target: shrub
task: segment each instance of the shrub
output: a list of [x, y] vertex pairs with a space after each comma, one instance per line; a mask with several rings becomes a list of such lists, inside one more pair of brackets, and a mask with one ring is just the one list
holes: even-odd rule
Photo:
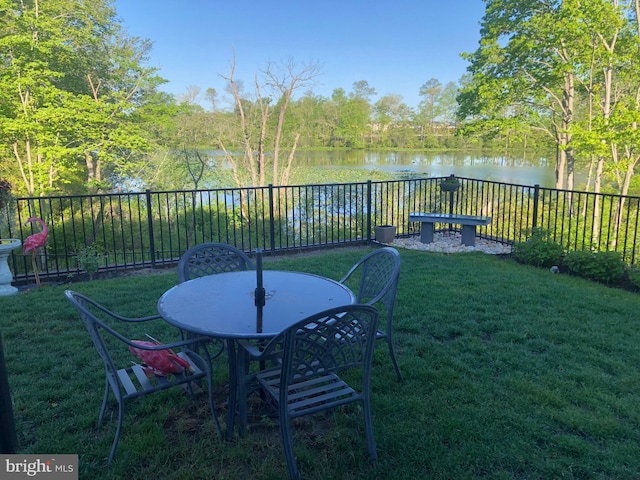
[[78, 268], [88, 273], [91, 280], [99, 268], [104, 256], [99, 251], [96, 245], [92, 244], [84, 247], [76, 255]]
[[564, 263], [569, 272], [604, 284], [612, 284], [620, 281], [626, 270], [626, 266], [622, 259], [621, 253], [613, 251], [596, 252], [586, 251], [574, 251], [569, 253], [565, 256]]
[[543, 229], [536, 228], [525, 242], [520, 242], [513, 245], [513, 255], [516, 260], [522, 263], [539, 267], [550, 267], [554, 265], [561, 265], [564, 254], [564, 248], [559, 244], [550, 240], [548, 232]]
[[640, 267], [636, 266], [631, 266], [627, 271], [628, 276], [630, 283], [634, 285], [635, 287], [640, 288]]

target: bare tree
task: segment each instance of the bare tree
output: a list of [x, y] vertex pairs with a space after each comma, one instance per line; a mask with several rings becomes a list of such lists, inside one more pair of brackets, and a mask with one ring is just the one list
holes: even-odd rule
[[[259, 182], [258, 172], [263, 170], [264, 157], [254, 158], [252, 123], [245, 112], [245, 108], [242, 95], [242, 82], [235, 78], [235, 56], [230, 65], [230, 70], [228, 76], [219, 75], [228, 82], [227, 89], [232, 96], [235, 104], [235, 109], [239, 122], [239, 127], [241, 139], [240, 142], [244, 149], [244, 156], [239, 162], [232, 154], [228, 147], [220, 139], [218, 142], [232, 168], [233, 175], [237, 185], [242, 187], [242, 170], [248, 170], [250, 176], [251, 184], [256, 186]], [[262, 118], [268, 117], [268, 107], [266, 112], [261, 113]]]
[[190, 85], [186, 87], [186, 92], [180, 95], [178, 101], [183, 104], [194, 105], [198, 104], [198, 102], [201, 92], [201, 88], [195, 85]]
[[218, 102], [218, 95], [216, 89], [212, 87], [206, 89], [205, 94], [205, 99], [209, 102], [211, 107], [211, 111], [213, 112], [216, 110]]
[[203, 176], [207, 164], [205, 158], [204, 160], [199, 151], [195, 148], [191, 151], [187, 149], [186, 145], [182, 147], [185, 158], [185, 162], [190, 176], [194, 184], [194, 190], [198, 190], [199, 184]]
[[[244, 153], [242, 164], [233, 157], [225, 145], [220, 144], [232, 166], [236, 182], [240, 187], [243, 168], [247, 171], [253, 185], [264, 185], [267, 180], [267, 159], [266, 152], [272, 152], [270, 181], [282, 185], [288, 183], [294, 156], [300, 133], [293, 131], [287, 135], [285, 127], [287, 109], [296, 91], [312, 85], [315, 79], [321, 72], [318, 64], [305, 64], [298, 66], [291, 58], [284, 65], [276, 65], [270, 62], [263, 73], [263, 85], [257, 74], [254, 80], [255, 98], [251, 100], [242, 95], [242, 85], [235, 77], [235, 56], [227, 76], [221, 75], [228, 83], [228, 90], [233, 97], [236, 112], [239, 122], [239, 132]], [[277, 114], [274, 125], [270, 121], [273, 111]], [[279, 159], [285, 154], [287, 158], [283, 166]]]
[[[265, 72], [268, 80], [266, 84], [280, 93], [278, 118], [273, 147], [274, 149], [273, 172], [273, 176], [274, 182], [278, 177], [279, 173], [279, 157], [286, 111], [290, 103], [291, 98], [296, 90], [308, 86], [314, 82], [315, 77], [320, 74], [320, 67], [316, 64], [302, 65], [299, 71], [296, 71], [296, 63], [290, 58], [283, 69], [279, 69], [270, 63]], [[293, 141], [290, 147], [287, 163], [280, 177], [280, 184], [287, 185], [294, 155], [300, 135], [300, 132], [295, 132]]]

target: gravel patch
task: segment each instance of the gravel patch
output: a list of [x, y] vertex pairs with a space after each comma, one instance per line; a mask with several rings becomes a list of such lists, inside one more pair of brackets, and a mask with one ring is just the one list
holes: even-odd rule
[[434, 232], [434, 242], [428, 244], [422, 243], [417, 235], [407, 238], [397, 238], [390, 245], [394, 247], [434, 252], [447, 253], [469, 252], [480, 251], [489, 254], [502, 255], [511, 253], [511, 246], [485, 239], [476, 238], [475, 242], [475, 246], [466, 246], [461, 244], [461, 233], [455, 232]]

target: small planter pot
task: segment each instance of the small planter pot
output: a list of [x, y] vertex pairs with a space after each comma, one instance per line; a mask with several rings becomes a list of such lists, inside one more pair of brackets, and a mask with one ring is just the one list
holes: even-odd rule
[[460, 186], [460, 183], [446, 182], [441, 182], [440, 185], [441, 190], [445, 192], [453, 192], [457, 190]]
[[378, 226], [374, 227], [375, 235], [375, 241], [382, 243], [391, 243], [394, 241], [396, 232], [396, 226], [390, 225], [384, 225], [382, 226]]
[[7, 296], [16, 294], [19, 290], [11, 285], [13, 279], [13, 276], [9, 268], [7, 259], [10, 253], [15, 249], [21, 246], [22, 242], [18, 239], [0, 239], [0, 296]]

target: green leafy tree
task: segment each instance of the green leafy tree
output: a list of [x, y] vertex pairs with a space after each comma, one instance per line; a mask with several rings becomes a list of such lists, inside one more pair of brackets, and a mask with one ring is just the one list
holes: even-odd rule
[[556, 144], [558, 154], [556, 165], [557, 186], [562, 187], [568, 179], [568, 188], [572, 188], [574, 158], [570, 127], [574, 119], [577, 76], [581, 62], [589, 54], [588, 42], [572, 9], [573, 0], [542, 2], [535, 0], [487, 0], [486, 12], [481, 23], [482, 36], [479, 47], [473, 54], [464, 56], [470, 61], [471, 81], [462, 88], [457, 100], [460, 104], [459, 117], [481, 125], [488, 131], [503, 132], [525, 128], [544, 130]]
[[419, 92], [420, 97], [422, 98], [418, 106], [418, 117], [423, 135], [428, 132], [431, 133], [435, 133], [435, 120], [440, 115], [438, 105], [442, 90], [442, 85], [440, 81], [434, 78], [431, 78], [420, 87]]
[[640, 71], [638, 67], [640, 45], [638, 33], [639, 0], [556, 0], [545, 2], [530, 0], [488, 0], [482, 23], [482, 37], [479, 48], [471, 55], [465, 55], [471, 62], [469, 69], [472, 78], [463, 87], [458, 98], [460, 104], [459, 117], [467, 121], [465, 132], [477, 131], [524, 134], [537, 130], [545, 132], [557, 145], [556, 186], [575, 189], [574, 169], [578, 155], [591, 156], [594, 160], [592, 179], [595, 192], [601, 191], [603, 181], [607, 176], [621, 193], [627, 193], [637, 160], [633, 152], [637, 151], [636, 137]]
[[425, 145], [426, 135], [439, 135], [443, 134], [448, 135], [450, 131], [449, 127], [454, 124], [456, 120], [457, 104], [456, 95], [457, 97], [458, 88], [455, 82], [449, 82], [444, 86], [436, 78], [431, 78], [420, 87], [419, 94], [422, 99], [419, 104], [415, 118], [421, 142]]
[[[580, 154], [592, 158], [590, 182], [596, 192], [602, 191], [606, 182], [618, 192], [628, 194], [635, 168], [640, 160], [638, 126], [640, 115], [640, 47], [639, 0], [556, 0], [548, 2], [517, 0], [489, 0], [483, 23], [481, 47], [470, 57], [472, 78], [459, 97], [462, 117], [485, 128], [500, 131], [511, 129], [538, 128], [547, 132], [557, 145], [556, 186], [573, 190], [575, 159]], [[592, 225], [595, 239], [600, 228], [600, 206], [596, 200]], [[614, 220], [620, 226], [626, 203], [623, 198], [615, 207]], [[575, 205], [570, 201], [571, 214], [577, 214]], [[614, 246], [617, 238], [609, 241]]]
[[359, 99], [364, 100], [369, 103], [372, 96], [376, 95], [376, 91], [375, 88], [371, 87], [366, 80], [360, 80], [352, 83], [352, 90], [349, 95], [350, 98], [355, 99]]
[[296, 124], [299, 128], [301, 134], [300, 143], [300, 147], [307, 147], [324, 146], [329, 144], [334, 125], [332, 118], [333, 111], [331, 103], [328, 98], [313, 94], [313, 92], [308, 91], [298, 100], [291, 105], [290, 112], [292, 117], [291, 122]]
[[[617, 2], [605, 1], [593, 2], [582, 6], [585, 15], [592, 19], [584, 27], [592, 38], [590, 63], [585, 63], [584, 84], [588, 106], [588, 113], [583, 120], [574, 124], [573, 129], [576, 150], [591, 154], [592, 162], [591, 168], [594, 191], [599, 192], [608, 187], [625, 195], [629, 194], [635, 169], [640, 159], [640, 135], [638, 131], [638, 121], [640, 117], [640, 59], [638, 55], [640, 48], [640, 28], [638, 22], [640, 3], [636, 0]], [[616, 206], [613, 219], [618, 225], [622, 225], [626, 199], [622, 198]], [[600, 223], [599, 198], [595, 206], [593, 229], [594, 235], [597, 239]], [[615, 246], [618, 238], [612, 238], [610, 243]]]
[[375, 104], [373, 108], [373, 113], [374, 123], [379, 131], [379, 135], [382, 140], [383, 146], [403, 148], [407, 148], [415, 146], [413, 130], [411, 123], [413, 112], [402, 100], [401, 95], [383, 95]]
[[335, 110], [335, 126], [332, 139], [334, 145], [356, 148], [361, 148], [365, 146], [365, 138], [370, 129], [371, 106], [369, 102], [369, 97], [375, 94], [375, 90], [369, 87], [367, 81], [360, 81], [353, 84], [353, 90], [348, 96], [343, 88], [338, 88], [334, 89], [331, 99]]
[[454, 125], [456, 121], [457, 109], [458, 107], [456, 99], [458, 92], [458, 85], [454, 82], [448, 82], [442, 89], [438, 103], [438, 119], [447, 125]]
[[0, 0], [1, 31], [0, 44], [0, 148], [5, 161], [11, 162], [13, 176], [21, 181], [24, 193], [34, 196], [57, 192], [77, 191], [87, 185], [99, 190], [108, 187], [111, 175], [125, 174], [132, 152], [146, 149], [146, 143], [136, 124], [135, 108], [160, 81], [154, 74], [154, 69], [142, 67], [150, 47], [148, 42], [123, 35], [116, 20], [115, 11], [110, 0], [29, 0]]

